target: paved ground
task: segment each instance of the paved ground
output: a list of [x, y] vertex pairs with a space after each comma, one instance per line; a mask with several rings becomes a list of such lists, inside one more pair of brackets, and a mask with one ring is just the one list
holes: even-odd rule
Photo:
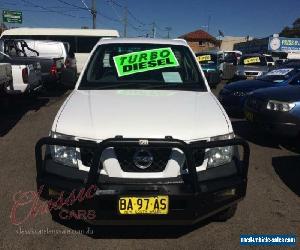
[[[247, 198], [240, 204], [236, 216], [225, 223], [212, 222], [208, 220], [193, 227], [115, 227], [87, 228], [83, 226], [63, 225], [53, 221], [49, 214], [41, 215], [18, 226], [12, 225], [10, 215], [12, 208], [14, 194], [20, 191], [35, 191], [35, 174], [34, 145], [39, 138], [47, 135], [57, 111], [68, 94], [62, 91], [46, 94], [35, 100], [23, 98], [14, 98], [8, 103], [1, 103], [0, 110], [0, 202], [1, 206], [0, 213], [0, 247], [7, 249], [25, 248], [30, 249], [74, 248], [89, 249], [99, 248], [120, 249], [165, 249], [169, 248], [198, 249], [230, 249], [239, 248], [239, 236], [243, 233], [295, 234], [300, 236], [300, 162], [299, 147], [296, 141], [279, 141], [274, 137], [252, 130], [248, 123], [241, 119], [233, 119], [233, 124], [236, 134], [248, 140], [251, 146], [251, 155]], [[72, 234], [64, 235], [65, 229], [76, 229], [93, 230], [93, 235]], [[29, 207], [25, 203], [22, 209], [17, 210], [18, 219], [25, 215]], [[37, 232], [41, 230], [58, 230], [53, 235], [52, 233], [41, 235]]]

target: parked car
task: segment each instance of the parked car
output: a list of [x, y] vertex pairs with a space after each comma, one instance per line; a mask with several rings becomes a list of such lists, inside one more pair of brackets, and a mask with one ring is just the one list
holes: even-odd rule
[[237, 67], [236, 75], [235, 79], [237, 80], [242, 79], [254, 79], [268, 72], [269, 68], [267, 62], [266, 57], [260, 54], [244, 54], [240, 59], [240, 61]]
[[263, 56], [265, 56], [267, 62], [267, 66], [275, 66], [275, 62], [272, 56], [268, 54], [263, 54]]
[[239, 60], [243, 53], [242, 52], [238, 50], [234, 50], [230, 51], [231, 50], [225, 50], [227, 51], [223, 51], [224, 55], [224, 57], [225, 59], [228, 55], [229, 57], [234, 56], [238, 58], [238, 60]]
[[244, 110], [246, 119], [252, 124], [270, 133], [283, 136], [296, 137], [300, 137], [300, 76], [297, 76], [289, 85], [277, 88], [273, 88], [263, 89], [255, 91], [247, 98]]
[[[115, 223], [134, 224], [171, 224], [194, 223], [201, 219], [214, 215], [216, 219], [225, 220], [234, 215], [238, 203], [246, 194], [249, 147], [245, 141], [234, 138], [231, 122], [218, 101], [211, 92], [191, 49], [185, 40], [147, 39], [127, 39], [103, 39], [94, 47], [87, 65], [80, 76], [75, 89], [63, 104], [54, 121], [49, 137], [40, 139], [36, 146], [37, 174], [37, 187], [42, 189], [41, 196], [50, 200], [62, 192], [66, 195], [76, 192], [85, 187], [89, 198], [83, 202], [74, 204], [79, 209], [96, 211], [87, 221], [94, 224], [111, 224]], [[70, 204], [50, 212], [59, 216], [60, 210], [67, 213], [73, 209]], [[244, 158], [240, 160], [236, 144], [244, 146]], [[42, 145], [47, 145], [44, 159], [42, 155]]]
[[2, 63], [0, 59], [0, 93], [12, 80], [12, 69], [11, 64], [7, 63]]
[[0, 51], [0, 62], [7, 63], [11, 64], [12, 72], [12, 79], [4, 88], [5, 92], [9, 94], [17, 94], [28, 93], [40, 90], [42, 87], [42, 79], [41, 68], [38, 62], [36, 65], [30, 64], [24, 64], [24, 62], [20, 62], [19, 60], [15, 60], [11, 58], [7, 55]]
[[[15, 63], [24, 64], [24, 65], [28, 64], [32, 64], [35, 68], [39, 65], [41, 66], [42, 78], [43, 83], [48, 85], [52, 85], [60, 81], [62, 71], [64, 70], [64, 57], [56, 58], [39, 57], [39, 53], [35, 50], [29, 47], [24, 40], [0, 40], [0, 51], [1, 51], [10, 56], [10, 57]], [[27, 56], [28, 50], [32, 52], [31, 56]], [[35, 53], [35, 56], [32, 55]]]
[[207, 79], [209, 84], [211, 87], [215, 87], [221, 81], [222, 77], [221, 75], [222, 73], [220, 70], [220, 65], [223, 61], [223, 53], [213, 52], [198, 52], [200, 53], [196, 53], [197, 58]]
[[222, 79], [226, 80], [230, 80], [233, 78], [234, 78], [236, 72], [237, 66], [240, 60], [241, 55], [242, 57], [242, 52], [238, 51], [224, 51], [224, 62], [220, 64], [220, 68], [221, 74]]
[[[25, 39], [24, 41], [27, 43], [28, 47], [33, 49], [39, 53], [38, 57], [55, 58], [63, 58], [65, 67], [61, 74], [61, 82], [66, 85], [74, 87], [77, 80], [77, 66], [74, 52], [70, 50], [70, 45], [66, 42], [42, 40], [31, 40]], [[28, 55], [37, 56], [31, 50], [26, 50], [26, 54]]]
[[281, 66], [285, 63], [286, 59], [278, 59], [275, 61], [275, 65], [276, 67]]
[[272, 70], [266, 74], [253, 80], [244, 80], [235, 82], [224, 86], [220, 92], [218, 98], [221, 103], [229, 115], [243, 115], [243, 106], [248, 94], [253, 91], [261, 88], [278, 87], [287, 85], [300, 75], [300, 66], [290, 65], [289, 69], [285, 67]]

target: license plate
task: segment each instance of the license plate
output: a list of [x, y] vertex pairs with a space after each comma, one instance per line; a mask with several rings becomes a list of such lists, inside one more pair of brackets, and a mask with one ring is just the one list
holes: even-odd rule
[[254, 117], [253, 113], [246, 111], [245, 113], [245, 117], [248, 121], [253, 122], [254, 118]]
[[168, 214], [169, 203], [169, 199], [168, 196], [157, 196], [153, 197], [121, 197], [119, 198], [118, 207], [119, 213], [122, 214], [132, 215], [137, 214]]

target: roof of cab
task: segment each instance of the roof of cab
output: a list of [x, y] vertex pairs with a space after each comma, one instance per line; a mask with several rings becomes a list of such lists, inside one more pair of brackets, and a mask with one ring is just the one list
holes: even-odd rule
[[145, 38], [102, 38], [98, 43], [97, 45], [103, 44], [122, 43], [135, 43], [154, 44], [160, 44], [175, 45], [179, 45], [188, 46], [187, 42], [183, 39], [163, 39]]

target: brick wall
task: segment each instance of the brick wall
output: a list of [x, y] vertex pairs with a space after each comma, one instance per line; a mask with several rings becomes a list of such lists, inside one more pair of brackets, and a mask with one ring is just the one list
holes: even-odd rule
[[203, 51], [211, 50], [215, 48], [217, 48], [213, 43], [207, 42], [203, 42], [200, 46], [199, 42], [188, 42], [189, 46], [191, 47], [194, 52], [198, 52]]

